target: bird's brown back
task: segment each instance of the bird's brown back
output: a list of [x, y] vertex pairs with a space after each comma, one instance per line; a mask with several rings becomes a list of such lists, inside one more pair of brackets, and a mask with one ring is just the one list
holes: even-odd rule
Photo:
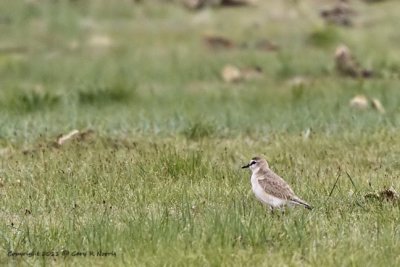
[[261, 168], [256, 174], [259, 183], [266, 193], [281, 199], [285, 199], [289, 200], [294, 198], [296, 197], [293, 191], [289, 185], [278, 175], [268, 168]]

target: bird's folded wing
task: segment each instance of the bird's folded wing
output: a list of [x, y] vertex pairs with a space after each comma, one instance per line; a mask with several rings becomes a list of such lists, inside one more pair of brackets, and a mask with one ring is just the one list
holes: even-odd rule
[[273, 172], [269, 172], [266, 177], [258, 180], [259, 183], [266, 193], [275, 197], [283, 199], [291, 199], [294, 195], [295, 197], [294, 193], [288, 184], [280, 177], [274, 173]]

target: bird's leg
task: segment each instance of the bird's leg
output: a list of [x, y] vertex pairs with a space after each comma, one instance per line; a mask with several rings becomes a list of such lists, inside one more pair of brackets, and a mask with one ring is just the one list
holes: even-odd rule
[[275, 210], [274, 207], [270, 206], [269, 207], [270, 212], [273, 216], [275, 214]]
[[285, 213], [285, 209], [284, 208], [280, 208], [281, 214], [282, 215], [286, 214]]
[[285, 210], [284, 207], [277, 207], [275, 208], [271, 206], [270, 207], [271, 214], [275, 216], [275, 215], [279, 217], [283, 216], [285, 214]]

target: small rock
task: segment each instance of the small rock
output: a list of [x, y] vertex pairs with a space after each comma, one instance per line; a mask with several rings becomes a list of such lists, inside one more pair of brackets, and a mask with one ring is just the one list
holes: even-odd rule
[[57, 144], [60, 146], [64, 144], [65, 142], [69, 140], [75, 136], [79, 134], [79, 131], [75, 129], [75, 130], [72, 131], [67, 134], [63, 135], [61, 135], [61, 136], [57, 138]]
[[385, 110], [383, 106], [380, 101], [376, 98], [375, 98], [371, 99], [371, 101], [372, 107], [382, 114], [386, 113], [385, 112]]
[[310, 138], [312, 134], [312, 129], [310, 128], [308, 128], [304, 130], [302, 134], [304, 140], [310, 139]]
[[105, 35], [94, 35], [90, 37], [88, 41], [88, 45], [95, 48], [107, 48], [111, 47], [114, 43], [112, 39], [109, 36]]
[[355, 13], [353, 9], [349, 6], [349, 4], [343, 1], [341, 1], [336, 3], [333, 7], [326, 9], [325, 9], [320, 12], [320, 16], [328, 23], [330, 24], [334, 24], [342, 26], [352, 26], [352, 17]]
[[223, 69], [221, 74], [224, 81], [230, 83], [237, 82], [243, 79], [243, 76], [240, 70], [240, 69], [235, 66], [231, 65], [226, 65]]
[[206, 34], [203, 38], [204, 43], [211, 49], [215, 50], [224, 49], [230, 49], [236, 47], [236, 44], [231, 40], [225, 37], [218, 35]]
[[385, 189], [380, 192], [379, 193], [380, 198], [387, 201], [393, 201], [391, 202], [397, 201], [399, 200], [399, 196], [397, 192], [395, 191], [393, 187], [392, 187]]
[[369, 104], [368, 99], [365, 95], [356, 95], [355, 97], [351, 99], [350, 104], [351, 107], [356, 108], [362, 110], [367, 109]]
[[221, 73], [221, 75], [224, 81], [230, 83], [237, 82], [243, 80], [250, 80], [258, 78], [262, 76], [262, 71], [261, 67], [255, 66], [257, 67], [249, 67], [241, 69], [235, 66], [231, 65], [226, 65], [223, 69]]
[[364, 110], [370, 107], [371, 107], [380, 113], [383, 114], [385, 113], [385, 110], [383, 106], [380, 101], [376, 98], [369, 99], [364, 95], [356, 95], [355, 97], [351, 99], [350, 104], [351, 107], [356, 108], [362, 110]]
[[351, 53], [350, 49], [345, 45], [341, 45], [336, 48], [335, 53], [335, 57], [334, 55], [336, 69], [338, 73], [344, 76], [350, 76], [354, 78], [369, 78], [373, 75], [372, 70], [363, 69]]
[[382, 201], [394, 202], [398, 202], [400, 199], [399, 194], [395, 191], [393, 187], [390, 187], [378, 192], [373, 192], [367, 193], [364, 197], [367, 199], [374, 199]]

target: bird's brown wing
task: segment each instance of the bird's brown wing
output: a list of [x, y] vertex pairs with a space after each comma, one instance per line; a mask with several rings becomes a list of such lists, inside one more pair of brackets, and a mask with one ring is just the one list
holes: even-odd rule
[[289, 200], [293, 198], [295, 195], [293, 191], [287, 183], [279, 176], [270, 170], [268, 170], [263, 174], [262, 178], [258, 180], [259, 183], [266, 193], [281, 199], [285, 199]]

